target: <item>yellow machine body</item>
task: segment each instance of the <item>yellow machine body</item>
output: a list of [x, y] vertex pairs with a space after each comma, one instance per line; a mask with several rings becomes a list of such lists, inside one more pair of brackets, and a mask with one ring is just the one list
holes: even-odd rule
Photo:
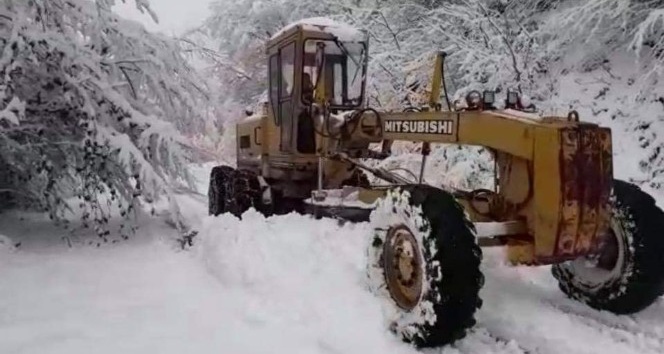
[[[311, 103], [303, 101], [303, 68], [305, 60], [305, 42], [313, 40], [330, 41], [335, 37], [322, 29], [318, 31], [295, 25], [268, 43], [269, 75], [271, 80], [284, 73], [271, 64], [280, 63], [286, 50], [293, 50], [292, 73], [288, 97], [284, 97], [279, 90], [272, 91], [263, 111], [246, 118], [237, 125], [237, 167], [256, 171], [282, 194], [294, 198], [308, 198], [317, 187], [318, 166], [321, 162], [324, 188], [339, 188], [358, 168], [347, 160], [339, 159], [340, 155], [361, 158], [368, 154], [370, 144], [382, 142], [385, 147], [394, 141], [482, 146], [492, 152], [495, 159], [495, 189], [491, 191], [455, 191], [458, 200], [465, 207], [473, 222], [493, 223], [513, 226], [492, 236], [508, 247], [509, 261], [520, 264], [549, 264], [577, 258], [592, 252], [600, 235], [607, 231], [609, 219], [609, 197], [613, 180], [611, 134], [610, 129], [577, 120], [579, 116], [559, 117], [539, 117], [518, 110], [468, 109], [440, 111], [438, 101], [443, 74], [442, 55], [437, 56], [428, 111], [406, 112], [380, 112], [364, 109], [363, 103], [337, 108], [338, 112], [355, 111], [341, 128], [331, 128], [330, 117], [316, 113], [330, 108], [329, 91], [338, 89], [329, 84], [336, 79], [333, 72], [323, 69]], [[368, 188], [361, 194], [374, 199], [381, 195], [380, 190]], [[311, 124], [314, 130], [301, 128], [304, 123]], [[306, 139], [311, 146], [302, 148]]]

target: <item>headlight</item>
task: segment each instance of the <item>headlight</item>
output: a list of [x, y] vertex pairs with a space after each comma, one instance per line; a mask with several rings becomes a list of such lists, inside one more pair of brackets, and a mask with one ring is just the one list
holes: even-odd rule
[[469, 109], [478, 109], [480, 106], [482, 102], [482, 96], [479, 91], [474, 90], [474, 91], [469, 92], [466, 97], [466, 102], [468, 106]]
[[518, 92], [513, 91], [509, 91], [507, 95], [507, 108], [516, 108], [519, 100], [519, 96]]
[[483, 92], [483, 100], [484, 108], [493, 108], [495, 101], [495, 92], [493, 91], [488, 91], [488, 90]]

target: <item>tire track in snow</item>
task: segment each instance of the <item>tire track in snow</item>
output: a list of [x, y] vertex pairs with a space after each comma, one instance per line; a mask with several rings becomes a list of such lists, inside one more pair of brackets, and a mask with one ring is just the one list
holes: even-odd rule
[[577, 310], [572, 306], [550, 302], [544, 303], [572, 317], [578, 322], [596, 330], [601, 333], [608, 334], [608, 337], [620, 343], [626, 343], [631, 344], [641, 351], [645, 352], [664, 353], [664, 338], [637, 325], [629, 324], [627, 320], [635, 321], [632, 316], [623, 316], [624, 321], [613, 321], [601, 317], [601, 313], [592, 313], [593, 310]]
[[[498, 250], [485, 250], [483, 269], [487, 280], [481, 294], [484, 301], [484, 307], [477, 311], [478, 327], [486, 329], [487, 333], [493, 337], [514, 342], [524, 353], [552, 354], [593, 353], [664, 353], [664, 334], [657, 315], [661, 310], [661, 305], [657, 304], [634, 316], [621, 317], [606, 313], [597, 312], [571, 300], [559, 291], [557, 284], [550, 273], [550, 267], [511, 267], [503, 264], [503, 253]], [[645, 327], [649, 319], [653, 323], [652, 330]]]
[[[493, 333], [487, 328], [478, 326], [469, 331], [470, 341], [477, 341], [482, 344], [486, 344], [490, 348], [494, 349], [490, 352], [497, 352], [493, 350], [498, 349], [505, 353], [526, 354], [538, 354], [537, 349], [533, 350], [526, 348], [514, 339], [509, 339], [495, 333]], [[472, 354], [477, 353], [477, 348], [474, 346], [464, 351], [465, 353]]]

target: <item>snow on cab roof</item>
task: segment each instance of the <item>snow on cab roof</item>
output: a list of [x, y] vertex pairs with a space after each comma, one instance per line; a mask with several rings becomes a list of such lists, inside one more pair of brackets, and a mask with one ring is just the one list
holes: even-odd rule
[[287, 31], [297, 26], [301, 26], [303, 30], [322, 31], [334, 35], [341, 41], [361, 41], [364, 37], [363, 32], [347, 24], [335, 21], [331, 19], [323, 17], [313, 17], [299, 20], [284, 27], [272, 36], [271, 39], [275, 39]]

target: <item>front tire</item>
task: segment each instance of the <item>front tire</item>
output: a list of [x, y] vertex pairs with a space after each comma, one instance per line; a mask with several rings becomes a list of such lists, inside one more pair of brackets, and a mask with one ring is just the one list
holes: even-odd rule
[[602, 244], [595, 260], [584, 258], [552, 266], [553, 276], [558, 280], [560, 289], [571, 298], [578, 300], [596, 309], [606, 310], [619, 314], [628, 314], [637, 312], [651, 305], [664, 291], [664, 225], [664, 212], [657, 207], [653, 198], [634, 185], [616, 179], [611, 198], [611, 222], [610, 233]]
[[474, 314], [481, 303], [479, 292], [485, 280], [479, 268], [482, 256], [482, 252], [476, 241], [473, 225], [467, 218], [462, 206], [448, 193], [430, 186], [418, 185], [401, 187], [389, 191], [369, 218], [374, 230], [374, 236], [370, 247], [368, 272], [372, 291], [382, 297], [389, 328], [405, 341], [420, 347], [431, 347], [445, 345], [464, 337], [467, 329], [475, 324]]
[[226, 186], [229, 179], [235, 170], [230, 166], [215, 166], [211, 171], [210, 176], [208, 192], [208, 207], [209, 215], [213, 215], [216, 216], [225, 212], [226, 211], [228, 194], [226, 190]]
[[257, 211], [266, 216], [272, 215], [272, 205], [268, 205], [263, 202], [263, 195], [264, 191], [261, 186], [257, 174], [248, 170], [235, 170], [229, 177], [226, 184], [226, 190], [229, 196], [227, 210], [235, 216], [240, 218], [243, 213], [253, 207]]

